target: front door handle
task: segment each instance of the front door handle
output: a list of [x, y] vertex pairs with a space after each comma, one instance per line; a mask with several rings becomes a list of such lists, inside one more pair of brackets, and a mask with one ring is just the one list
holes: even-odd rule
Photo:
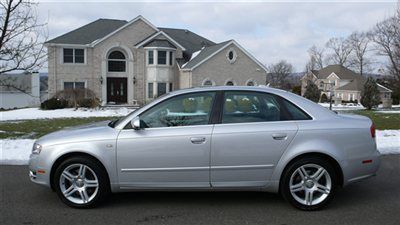
[[276, 140], [286, 140], [287, 138], [287, 134], [283, 133], [275, 133], [277, 134], [272, 134], [273, 139]]
[[190, 139], [193, 144], [201, 144], [205, 142], [206, 140], [206, 138], [204, 137], [194, 137], [190, 138]]

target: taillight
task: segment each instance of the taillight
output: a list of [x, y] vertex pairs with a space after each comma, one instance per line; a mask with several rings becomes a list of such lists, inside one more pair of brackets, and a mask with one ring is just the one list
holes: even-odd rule
[[376, 134], [376, 132], [374, 124], [372, 123], [371, 127], [370, 128], [371, 137], [374, 138], [375, 138]]

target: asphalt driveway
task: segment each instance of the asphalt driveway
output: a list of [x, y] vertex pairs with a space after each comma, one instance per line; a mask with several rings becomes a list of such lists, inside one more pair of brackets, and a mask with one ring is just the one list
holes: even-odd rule
[[377, 176], [368, 180], [350, 185], [338, 192], [336, 198], [328, 208], [317, 212], [305, 212], [294, 209], [278, 195], [274, 194], [255, 192], [204, 192], [200, 193], [192, 192], [150, 192], [115, 194], [104, 204], [98, 208], [86, 210], [79, 210], [70, 208], [61, 203], [54, 192], [46, 188], [31, 183], [27, 177], [27, 166], [0, 166], [0, 182], [1, 186], [0, 207], [0, 223], [4, 225], [9, 224], [15, 225], [48, 224], [94, 224], [98, 225], [123, 224], [226, 224], [316, 224], [388, 224], [400, 224], [400, 155], [390, 155], [382, 157], [382, 166]]

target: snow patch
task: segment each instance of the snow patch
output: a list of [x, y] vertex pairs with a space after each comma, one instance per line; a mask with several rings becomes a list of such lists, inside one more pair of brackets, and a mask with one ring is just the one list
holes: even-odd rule
[[[4, 139], [0, 141], [1, 150], [0, 153], [0, 165], [27, 165], [32, 148], [32, 147], [35, 140], [31, 139]], [[376, 133], [377, 147], [381, 154], [400, 154], [400, 130], [377, 130]]]
[[1, 150], [0, 155], [0, 165], [25, 165], [28, 163], [29, 157], [30, 154], [35, 140], [31, 139], [4, 139], [0, 141]]
[[381, 154], [400, 154], [400, 130], [377, 130], [376, 134], [377, 146], [377, 147]]
[[93, 109], [81, 108], [77, 109], [71, 108], [51, 110], [42, 110], [38, 108], [27, 108], [0, 112], [1, 121], [16, 120], [42, 119], [65, 118], [76, 118], [99, 117], [115, 117], [124, 116], [135, 110], [133, 109], [129, 109], [122, 107], [124, 108], [108, 109]]

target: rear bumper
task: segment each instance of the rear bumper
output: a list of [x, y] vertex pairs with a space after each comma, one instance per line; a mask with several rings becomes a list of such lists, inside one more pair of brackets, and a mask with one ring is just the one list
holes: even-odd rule
[[344, 185], [345, 185], [366, 179], [375, 176], [380, 166], [380, 154], [378, 151], [374, 151], [374, 153], [367, 157], [358, 158], [350, 160], [345, 164], [347, 164], [346, 169], [347, 173], [345, 173], [344, 181]]

